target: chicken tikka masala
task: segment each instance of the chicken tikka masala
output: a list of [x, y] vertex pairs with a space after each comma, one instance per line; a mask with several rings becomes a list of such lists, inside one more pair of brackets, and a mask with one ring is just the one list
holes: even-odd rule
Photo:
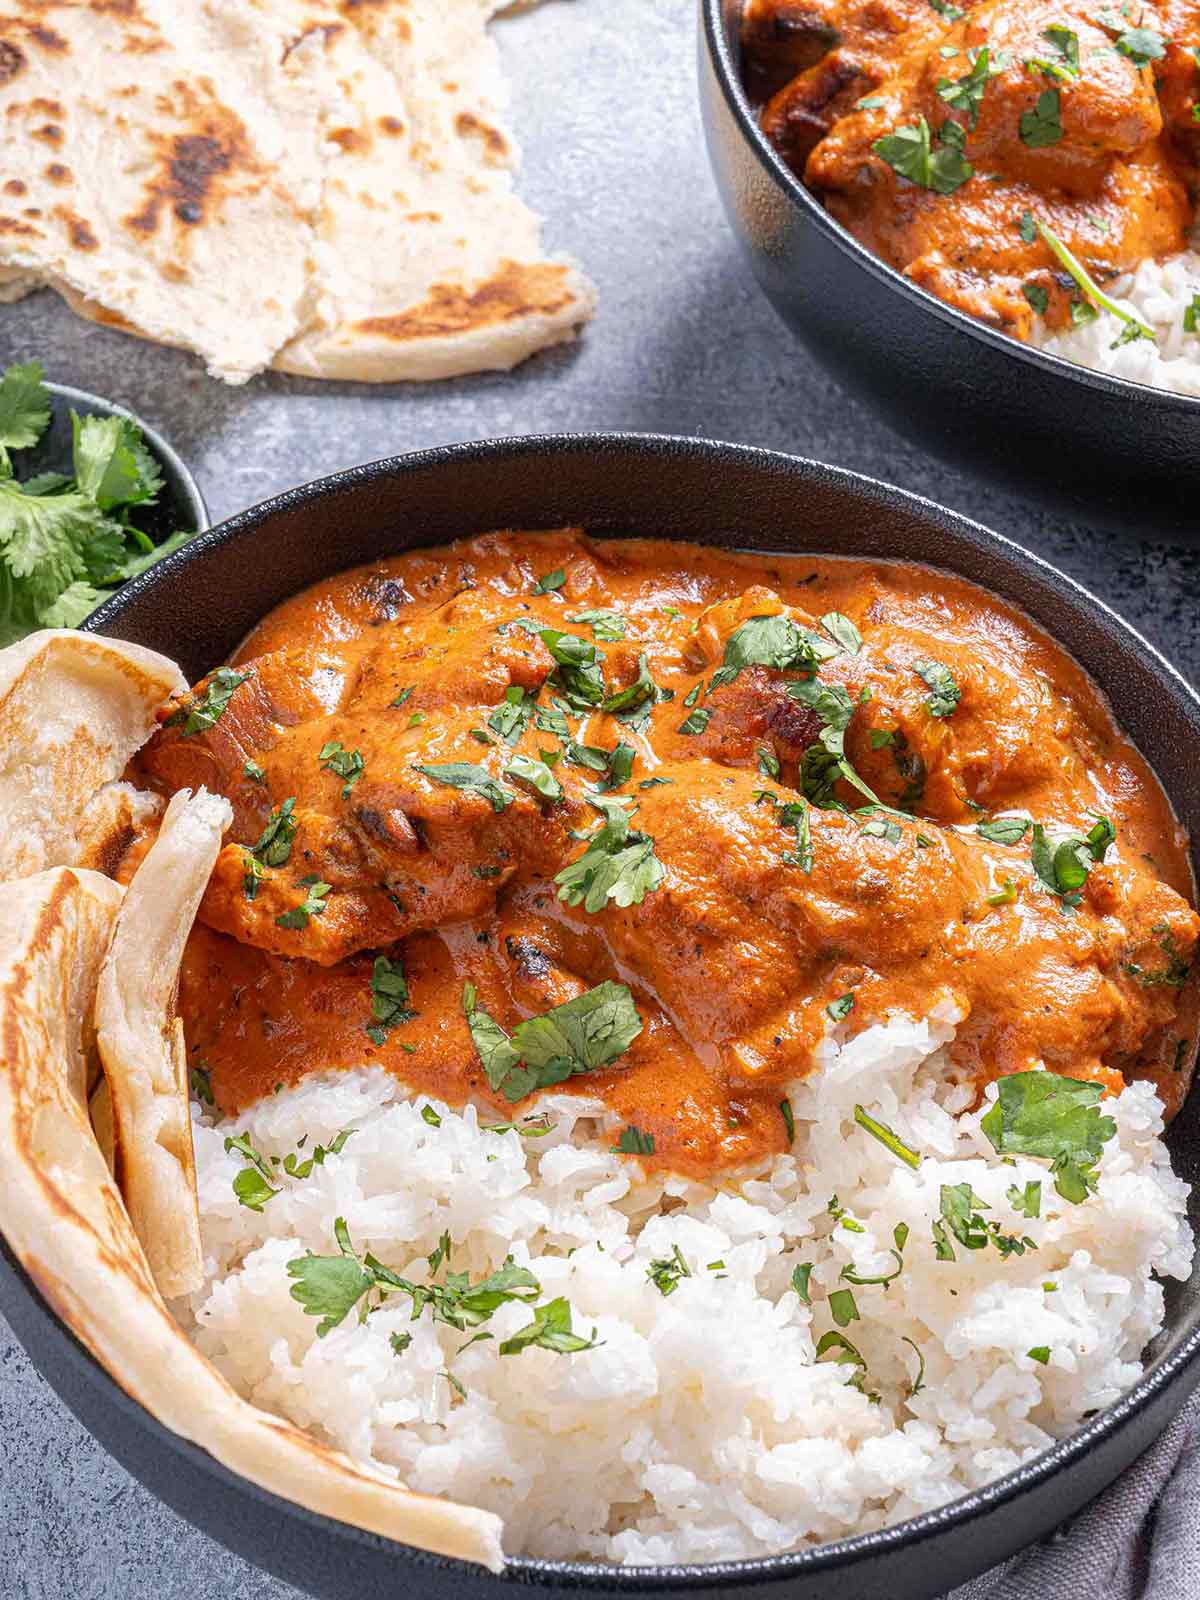
[[1200, 132], [1200, 5], [1191, 0], [1084, 5], [1068, 0], [747, 0], [742, 32], [748, 89], [761, 106], [760, 125], [781, 156], [857, 239], [916, 284], [994, 326], [1025, 340], [1039, 316], [1054, 330], [1094, 319], [1102, 308], [1121, 318], [1117, 341], [1155, 336], [1147, 326], [1110, 304], [1103, 287], [1146, 260], [1183, 251], [1193, 222]]
[[501, 1119], [536, 1117], [539, 1093], [566, 1084], [599, 1096], [625, 1123], [618, 1148], [689, 1174], [712, 1174], [788, 1146], [785, 1085], [810, 1070], [821, 1037], [948, 1000], [962, 1016], [951, 1052], [955, 1070], [977, 1086], [1037, 1064], [1117, 1090], [1128, 1077], [1150, 1077], [1172, 1111], [1186, 1093], [1195, 1013], [1189, 978], [1198, 933], [1185, 842], [1159, 784], [1081, 668], [1024, 617], [966, 581], [916, 566], [805, 556], [757, 556], [650, 540], [601, 541], [569, 532], [499, 533], [396, 557], [325, 580], [269, 614], [233, 658], [165, 711], [138, 774], [163, 793], [199, 784], [229, 796], [235, 815], [191, 936], [179, 998], [194, 1079], [229, 1114], [313, 1071], [379, 1064], [417, 1091], [491, 1107]]

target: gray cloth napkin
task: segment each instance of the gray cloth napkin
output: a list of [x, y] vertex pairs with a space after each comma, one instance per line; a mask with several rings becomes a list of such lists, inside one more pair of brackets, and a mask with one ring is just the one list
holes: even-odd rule
[[945, 1600], [1200, 1600], [1200, 1392], [1196, 1393], [1162, 1436], [1110, 1489], [1059, 1530], [1006, 1563], [954, 1591]]

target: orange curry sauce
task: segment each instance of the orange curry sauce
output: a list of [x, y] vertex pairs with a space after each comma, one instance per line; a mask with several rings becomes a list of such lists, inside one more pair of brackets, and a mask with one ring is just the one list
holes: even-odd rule
[[[1200, 0], [1139, 0], [1135, 7], [1073, 0], [745, 0], [742, 37], [748, 91], [760, 105], [760, 126], [785, 161], [860, 242], [920, 286], [997, 328], [1027, 340], [1039, 317], [1056, 330], [1095, 316], [1096, 308], [1037, 225], [1050, 230], [1101, 290], [1143, 262], [1185, 250], [1194, 216], [1200, 143]], [[1114, 339], [1132, 326], [1112, 321]]]
[[[506, 1031], [610, 978], [629, 986], [644, 1028], [618, 1061], [573, 1080], [655, 1141], [654, 1161], [700, 1175], [785, 1148], [784, 1085], [807, 1070], [833, 1009], [851, 1034], [897, 1010], [920, 1016], [942, 995], [962, 1008], [955, 1067], [978, 1083], [1037, 1063], [1117, 1089], [1126, 1075], [1151, 1076], [1173, 1110], [1186, 1092], [1194, 1009], [1187, 977], [1198, 932], [1183, 836], [1155, 779], [1081, 669], [1023, 616], [967, 582], [917, 566], [743, 554], [651, 540], [601, 542], [566, 532], [495, 534], [345, 572], [288, 601], [257, 626], [234, 660], [245, 677], [212, 727], [188, 734], [175, 706], [140, 759], [140, 777], [165, 792], [198, 784], [228, 794], [236, 814], [190, 941], [179, 995], [191, 1065], [209, 1073], [217, 1104], [231, 1112], [316, 1070], [380, 1064], [418, 1092], [515, 1111], [489, 1088], [463, 1012], [464, 983]], [[579, 763], [578, 745], [608, 751], [629, 748], [630, 775], [609, 793], [636, 804], [631, 828], [652, 839], [663, 881], [635, 903], [592, 911], [560, 900], [553, 881], [602, 820], [592, 802], [605, 775]], [[1044, 826], [1050, 844], [1108, 818], [1116, 835], [1070, 903], [1037, 877], [1030, 828], [1016, 844], [991, 841], [978, 828], [1012, 813]], [[620, 713], [571, 708], [542, 635], [512, 624], [523, 618], [594, 645], [607, 695], [649, 676], [654, 692]], [[713, 688], [729, 643], [749, 620], [784, 616], [824, 641], [817, 670], [755, 663]], [[371, 1036], [373, 964], [381, 952], [404, 965], [412, 1016]], [[252, 868], [248, 857], [275, 810], [291, 799], [296, 830], [286, 862]], [[451, 763], [482, 767], [510, 798], [503, 806], [416, 770]], [[852, 771], [890, 810], [872, 810], [860, 789], [828, 768], [829, 706], [849, 708], [843, 746]], [[503, 771], [517, 754], [542, 762], [563, 792], [556, 800]], [[278, 922], [308, 898], [313, 876], [329, 889], [302, 927]], [[504, 740], [501, 704], [538, 708]], [[804, 786], [809, 790], [810, 863], [795, 823]], [[347, 777], [328, 764], [330, 745], [344, 752]], [[574, 620], [595, 611], [619, 614], [617, 623]]]

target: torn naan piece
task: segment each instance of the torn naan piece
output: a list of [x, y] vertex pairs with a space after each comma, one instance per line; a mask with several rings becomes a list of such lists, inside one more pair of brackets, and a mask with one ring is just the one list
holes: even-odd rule
[[6, 179], [0, 199], [0, 299], [48, 284], [81, 314], [106, 325], [197, 352], [214, 375], [239, 383], [269, 365], [308, 376], [386, 382], [509, 368], [540, 348], [567, 340], [592, 313], [595, 291], [572, 261], [543, 251], [538, 218], [513, 191], [516, 146], [501, 123], [506, 94], [497, 48], [486, 27], [502, 0], [143, 0], [119, 6], [40, 0], [34, 20], [20, 4], [0, 0], [0, 126]]
[[194, 795], [184, 789], [171, 798], [158, 835], [128, 886], [99, 982], [96, 1005], [97, 1040], [108, 1091], [114, 1171], [130, 1217], [162, 1295], [172, 1297], [194, 1291], [204, 1282], [183, 1028], [174, 1011], [179, 969], [198, 906], [233, 814], [228, 800], [201, 790]]
[[128, 1395], [166, 1427], [202, 1447], [233, 1472], [308, 1509], [418, 1548], [501, 1569], [500, 1519], [491, 1513], [410, 1492], [382, 1472], [359, 1464], [241, 1399], [190, 1342], [168, 1312], [93, 1134], [82, 1092], [97, 985], [122, 891], [113, 882], [83, 869], [58, 868], [30, 878], [0, 900], [0, 1142], [5, 1154], [0, 1187], [0, 1232], [44, 1299]]
[[187, 689], [179, 667], [160, 654], [136, 645], [69, 630], [42, 630], [0, 652], [0, 880], [27, 876], [53, 866], [80, 863], [105, 868], [142, 804], [117, 784], [128, 761], [155, 728], [155, 712], [164, 701]]

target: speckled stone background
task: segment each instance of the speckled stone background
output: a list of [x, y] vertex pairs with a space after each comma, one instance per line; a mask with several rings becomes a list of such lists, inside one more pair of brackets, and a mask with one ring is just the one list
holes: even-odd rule
[[[215, 520], [286, 487], [362, 460], [447, 441], [548, 430], [617, 427], [706, 435], [788, 449], [889, 479], [964, 511], [1016, 538], [1086, 583], [1134, 622], [1192, 679], [1200, 673], [1200, 564], [1195, 550], [1144, 540], [1136, 529], [1121, 543], [1047, 515], [925, 458], [850, 399], [795, 347], [737, 260], [709, 175], [696, 106], [693, 0], [552, 0], [539, 9], [495, 25], [515, 90], [515, 122], [525, 149], [523, 192], [546, 216], [549, 242], [578, 254], [599, 285], [600, 312], [580, 345], [535, 359], [516, 373], [409, 389], [332, 386], [273, 376], [233, 390], [208, 380], [190, 359], [79, 322], [49, 293], [0, 311], [0, 363], [38, 355], [52, 377], [114, 397], [139, 411], [166, 433], [195, 469]], [[0, 1595], [28, 1600], [132, 1600], [288, 1600], [296, 1591], [259, 1574], [162, 1506], [104, 1454], [38, 1378], [0, 1316]]]

